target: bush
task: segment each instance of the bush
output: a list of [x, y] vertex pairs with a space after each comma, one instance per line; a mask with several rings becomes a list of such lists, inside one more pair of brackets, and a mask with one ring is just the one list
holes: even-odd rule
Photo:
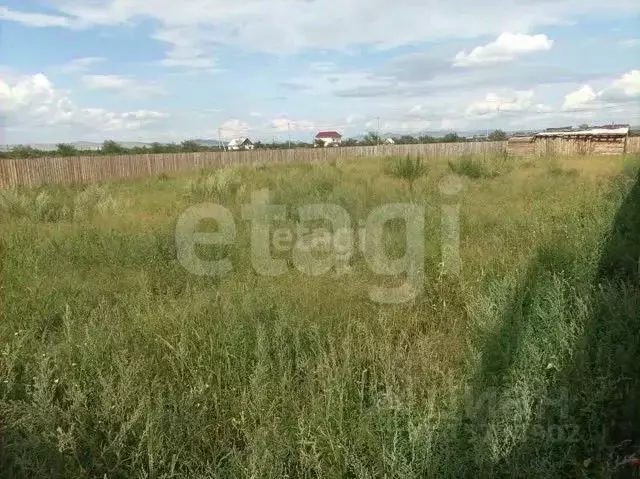
[[492, 176], [491, 173], [485, 164], [479, 160], [471, 156], [463, 156], [456, 160], [450, 160], [448, 164], [451, 171], [459, 175], [468, 177], [473, 179], [488, 178]]
[[459, 175], [468, 177], [473, 179], [490, 178], [494, 178], [508, 173], [513, 169], [514, 163], [513, 158], [507, 152], [487, 159], [483, 159], [468, 155], [464, 155], [455, 160], [450, 160], [448, 164], [451, 171]]
[[92, 186], [78, 194], [75, 198], [47, 190], [35, 190], [23, 193], [13, 190], [0, 191], [0, 220], [4, 221], [26, 219], [38, 223], [56, 222], [88, 219], [98, 213], [102, 214], [116, 211], [120, 205], [115, 199], [105, 193], [103, 189], [97, 186]]
[[121, 205], [118, 200], [114, 198], [106, 192], [104, 188], [98, 185], [92, 185], [77, 195], [75, 201], [74, 220], [87, 220], [98, 214], [105, 214], [117, 211]]
[[236, 169], [230, 168], [223, 168], [211, 174], [189, 182], [187, 186], [187, 192], [192, 198], [197, 200], [210, 199], [221, 200], [229, 195], [233, 195], [237, 193], [241, 185], [242, 178]]
[[426, 174], [427, 174], [428, 170], [424, 164], [422, 159], [419, 155], [414, 158], [412, 158], [410, 154], [405, 157], [401, 158], [395, 160], [387, 171], [388, 173], [397, 178], [407, 181], [412, 189], [415, 181]]

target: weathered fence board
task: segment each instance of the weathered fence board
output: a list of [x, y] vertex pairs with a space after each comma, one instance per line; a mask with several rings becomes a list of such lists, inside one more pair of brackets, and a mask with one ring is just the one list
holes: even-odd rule
[[635, 137], [630, 137], [627, 139], [626, 152], [631, 154], [640, 153], [640, 136], [633, 136]]

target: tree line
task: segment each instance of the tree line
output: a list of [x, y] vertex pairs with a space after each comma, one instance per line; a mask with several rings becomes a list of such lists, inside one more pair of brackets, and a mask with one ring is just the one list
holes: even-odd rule
[[[55, 150], [45, 151], [28, 146], [17, 146], [8, 151], [0, 152], [0, 159], [5, 158], [23, 159], [50, 156], [66, 157], [79, 156], [105, 156], [150, 154], [212, 152], [225, 150], [225, 146], [211, 145], [204, 145], [192, 140], [169, 144], [153, 143], [144, 146], [126, 147], [112, 140], [105, 140], [99, 149], [93, 150], [79, 149], [71, 144], [61, 143], [57, 145]], [[417, 136], [405, 135], [393, 138], [394, 144], [454, 143], [459, 142], [471, 141], [455, 133], [450, 133], [441, 137], [422, 135]], [[318, 143], [307, 143], [298, 141], [272, 142], [265, 142], [257, 141], [253, 143], [255, 149], [274, 149], [307, 148], [322, 146]], [[350, 138], [343, 140], [341, 144], [343, 147], [356, 146], [374, 146], [383, 144], [386, 140], [376, 133], [370, 132], [360, 139]], [[497, 129], [486, 138], [490, 141], [502, 141], [507, 139], [506, 132]]]

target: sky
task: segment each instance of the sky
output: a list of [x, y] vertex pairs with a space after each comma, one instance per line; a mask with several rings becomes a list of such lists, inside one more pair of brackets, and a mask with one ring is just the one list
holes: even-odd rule
[[336, 130], [349, 137], [376, 130], [408, 134], [423, 131], [522, 130], [582, 124], [625, 123], [640, 124], [640, 2], [636, 0], [485, 0], [245, 0], [0, 0], [0, 144], [88, 141], [174, 141], [244, 137], [265, 140], [311, 140], [319, 130]]

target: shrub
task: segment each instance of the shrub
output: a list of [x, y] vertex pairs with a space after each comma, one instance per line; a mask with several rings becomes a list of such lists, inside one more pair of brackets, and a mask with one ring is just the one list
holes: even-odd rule
[[21, 195], [15, 190], [0, 190], [0, 218], [6, 218], [4, 219], [26, 217], [29, 210], [29, 200], [25, 196]]
[[480, 158], [469, 155], [464, 155], [457, 159], [449, 161], [449, 167], [451, 171], [459, 175], [468, 177], [473, 179], [488, 178], [494, 178], [508, 173], [513, 170], [514, 162], [514, 158], [507, 152], [488, 158]]
[[468, 177], [474, 179], [487, 178], [493, 176], [485, 164], [478, 159], [471, 156], [464, 155], [456, 160], [449, 160], [449, 167], [451, 171], [459, 175]]
[[108, 194], [103, 187], [96, 185], [92, 185], [77, 195], [74, 204], [74, 219], [82, 221], [90, 219], [97, 214], [105, 214], [117, 211], [121, 206], [119, 201]]
[[428, 172], [427, 168], [423, 163], [422, 157], [418, 156], [412, 158], [410, 154], [405, 157], [396, 159], [392, 164], [388, 170], [388, 173], [397, 178], [408, 182], [412, 190], [414, 182], [417, 180]]
[[221, 200], [228, 195], [234, 195], [240, 188], [242, 179], [237, 170], [232, 168], [223, 168], [211, 174], [189, 182], [187, 186], [187, 191], [190, 196], [195, 199], [212, 199]]

